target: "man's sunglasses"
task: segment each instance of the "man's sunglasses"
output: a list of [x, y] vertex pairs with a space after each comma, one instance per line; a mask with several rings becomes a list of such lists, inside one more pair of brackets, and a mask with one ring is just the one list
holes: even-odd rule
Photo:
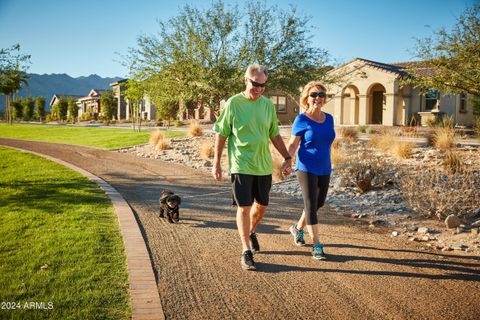
[[310, 97], [314, 98], [321, 97], [319, 98], [324, 98], [326, 97], [326, 93], [322, 91], [320, 92], [313, 92], [309, 94]]
[[265, 83], [259, 83], [254, 81], [250, 79], [248, 79], [252, 85], [252, 86], [256, 87], [260, 87], [265, 88], [267, 85], [266, 81]]

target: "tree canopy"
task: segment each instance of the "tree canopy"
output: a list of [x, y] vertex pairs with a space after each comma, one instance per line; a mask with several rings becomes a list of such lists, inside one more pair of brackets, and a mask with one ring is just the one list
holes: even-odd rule
[[444, 28], [434, 32], [434, 35], [423, 39], [417, 39], [417, 45], [415, 49], [415, 53], [416, 57], [420, 58], [421, 62], [411, 64], [409, 71], [414, 77], [409, 81], [419, 86], [436, 88], [448, 93], [468, 93], [479, 96], [480, 94], [480, 4], [476, 4], [472, 7], [467, 7], [461, 16], [457, 18], [457, 22], [453, 29], [449, 31]]
[[221, 1], [216, 1], [208, 8], [201, 10], [190, 5], [185, 5], [178, 15], [165, 22], [159, 21], [160, 30], [157, 35], [140, 35], [137, 40], [137, 47], [130, 49], [126, 61], [131, 71], [131, 78], [144, 82], [146, 91], [157, 107], [171, 109], [172, 101], [176, 102], [178, 111], [182, 112], [187, 104], [202, 101], [203, 105], [217, 111], [220, 101], [242, 90], [243, 86], [242, 77], [247, 66], [252, 63], [264, 64], [270, 71], [268, 81], [270, 90], [278, 89], [293, 95], [298, 95], [298, 88], [313, 79], [320, 79], [324, 73], [324, 66], [328, 58], [327, 51], [312, 47], [308, 16], [300, 16], [293, 7], [288, 11], [277, 9], [256, 1], [248, 1], [244, 7], [228, 7]]
[[30, 55], [20, 53], [20, 45], [16, 44], [9, 48], [0, 49], [0, 93], [6, 95], [7, 99], [7, 117], [10, 124], [12, 120], [12, 114], [10, 108], [10, 96], [18, 91], [23, 84], [27, 84], [28, 77], [26, 71], [30, 59]]

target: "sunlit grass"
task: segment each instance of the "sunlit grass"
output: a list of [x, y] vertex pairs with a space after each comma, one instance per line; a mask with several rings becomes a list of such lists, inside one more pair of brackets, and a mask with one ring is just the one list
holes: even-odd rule
[[[136, 132], [130, 129], [110, 128], [77, 127], [69, 126], [33, 125], [13, 124], [15, 125], [0, 124], [0, 137], [5, 138], [9, 138], [69, 144], [95, 147], [105, 149], [113, 149], [127, 147], [140, 144], [148, 143], [150, 137], [151, 131], [147, 130]], [[163, 131], [166, 138], [184, 136], [186, 132], [180, 131]]]
[[[118, 225], [111, 202], [104, 192], [95, 184], [79, 174], [40, 157], [0, 147], [1, 167], [0, 184], [0, 275], [0, 300], [4, 302], [17, 302], [20, 307], [14, 310], [0, 310], [0, 319], [129, 319], [131, 314], [128, 290], [128, 280], [124, 249]], [[45, 309], [26, 309], [24, 305], [34, 302]]]

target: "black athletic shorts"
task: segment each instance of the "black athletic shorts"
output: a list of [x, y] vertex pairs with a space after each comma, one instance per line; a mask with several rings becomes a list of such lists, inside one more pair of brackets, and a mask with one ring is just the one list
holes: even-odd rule
[[243, 174], [231, 174], [232, 188], [232, 192], [234, 200], [238, 206], [251, 206], [254, 201], [263, 206], [267, 206], [269, 202], [269, 193], [271, 188], [272, 182], [272, 175], [259, 176]]

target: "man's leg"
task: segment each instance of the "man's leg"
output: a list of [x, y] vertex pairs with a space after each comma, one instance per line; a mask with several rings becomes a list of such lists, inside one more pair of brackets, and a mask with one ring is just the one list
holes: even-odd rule
[[237, 209], [236, 221], [238, 230], [242, 244], [242, 251], [251, 250], [249, 237], [250, 233], [250, 223], [251, 225], [250, 212], [253, 206], [238, 206]]
[[266, 211], [267, 207], [268, 206], [261, 205], [255, 202], [251, 208], [250, 213], [250, 228], [249, 233], [255, 233], [256, 229], [256, 227], [263, 217]]

